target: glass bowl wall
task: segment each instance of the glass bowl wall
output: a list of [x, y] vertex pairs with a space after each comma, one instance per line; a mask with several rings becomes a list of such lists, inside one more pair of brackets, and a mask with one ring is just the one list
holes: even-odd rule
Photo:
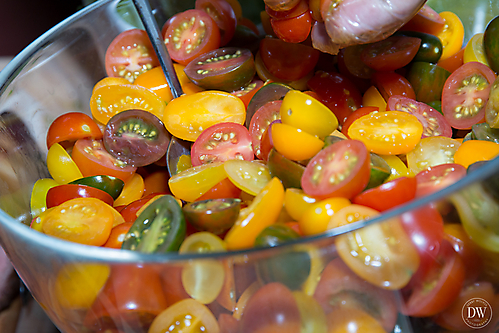
[[[71, 111], [89, 112], [89, 101], [93, 85], [105, 76], [104, 57], [107, 46], [119, 32], [132, 28], [138, 21], [129, 8], [119, 7], [117, 1], [101, 1], [87, 7], [43, 35], [16, 57], [0, 74], [0, 241], [20, 276], [35, 298], [62, 332], [145, 332], [155, 316], [175, 302], [189, 296], [205, 304], [220, 322], [231, 323], [224, 315], [231, 317], [240, 315], [244, 300], [262, 286], [273, 283], [270, 294], [279, 291], [282, 286], [295, 291], [294, 298], [300, 311], [283, 312], [282, 332], [296, 332], [296, 322], [304, 327], [301, 332], [325, 332], [326, 314], [312, 309], [321, 302], [328, 302], [339, 295], [350, 295], [364, 311], [375, 314], [388, 303], [397, 311], [385, 323], [385, 329], [397, 332], [444, 331], [428, 319], [416, 319], [401, 315], [403, 296], [399, 290], [390, 290], [390, 283], [385, 282], [385, 288], [377, 287], [357, 277], [352, 277], [358, 284], [341, 284], [337, 291], [337, 280], [326, 281], [322, 274], [325, 267], [336, 267], [339, 255], [336, 245], [354, 234], [343, 234], [357, 228], [373, 235], [391, 229], [394, 220], [432, 207], [439, 210], [446, 221], [457, 223], [464, 219], [476, 227], [487, 244], [477, 250], [484, 267], [479, 279], [499, 286], [499, 223], [495, 187], [499, 173], [499, 160], [492, 161], [453, 186], [369, 221], [339, 228], [326, 235], [305, 239], [272, 249], [251, 250], [226, 254], [182, 256], [174, 255], [144, 255], [139, 253], [84, 246], [51, 238], [30, 229], [30, 193], [35, 180], [49, 176], [45, 161], [47, 152], [45, 138], [48, 126], [58, 115]], [[189, 7], [186, 2], [169, 2], [159, 8], [158, 2], [150, 1], [160, 24], [173, 13]], [[494, 316], [485, 329], [494, 332], [499, 314], [498, 296], [490, 300]], [[253, 307], [241, 320], [251, 324], [242, 332], [249, 332], [259, 324], [249, 314], [264, 314]], [[272, 314], [272, 305], [283, 303], [261, 303], [261, 310]], [[488, 8], [499, 14], [496, 3], [483, 1]], [[401, 242], [397, 240], [388, 250], [396, 251]]]

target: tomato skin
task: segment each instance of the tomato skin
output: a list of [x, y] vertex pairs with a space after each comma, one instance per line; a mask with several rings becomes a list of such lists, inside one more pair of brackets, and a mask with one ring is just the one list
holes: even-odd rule
[[407, 80], [410, 82], [416, 94], [416, 100], [425, 103], [441, 100], [442, 92], [445, 82], [451, 73], [446, 69], [435, 64], [424, 62], [414, 62], [410, 66], [406, 75]]
[[133, 222], [126, 222], [116, 226], [112, 229], [109, 237], [105, 244], [102, 246], [105, 247], [117, 249], [121, 249], [123, 241], [126, 235], [130, 228], [133, 224]]
[[[458, 129], [469, 129], [473, 125], [483, 120], [485, 116], [485, 107], [488, 99], [490, 88], [496, 77], [495, 73], [487, 66], [478, 62], [470, 62], [464, 64], [451, 74], [445, 83], [442, 94], [442, 110], [445, 117], [451, 126]], [[462, 90], [465, 93], [458, 93]]]
[[260, 43], [260, 55], [267, 70], [273, 75], [279, 79], [291, 81], [295, 81], [300, 79], [313, 70], [319, 59], [320, 51], [306, 45], [297, 43], [288, 43], [276, 38], [263, 38]]
[[401, 95], [412, 99], [416, 99], [416, 95], [413, 88], [410, 82], [406, 78], [399, 74], [395, 72], [375, 72], [373, 75], [371, 80], [377, 88], [387, 102], [391, 96], [397, 95]]
[[345, 120], [341, 128], [341, 133], [348, 137], [348, 130], [352, 123], [357, 119], [372, 112], [377, 112], [379, 111], [379, 107], [375, 106], [365, 106], [359, 108], [350, 114]]
[[343, 75], [339, 73], [317, 72], [307, 83], [308, 87], [313, 91], [317, 93], [320, 101], [330, 108], [331, 110], [336, 116], [340, 125], [344, 123], [346, 119], [352, 112], [361, 107], [362, 103], [362, 97], [357, 87]]
[[262, 80], [257, 79], [253, 79], [252, 81], [240, 89], [232, 92], [232, 94], [240, 98], [243, 102], [246, 108], [248, 108], [249, 103], [252, 98], [261, 87], [263, 87], [264, 83]]
[[89, 186], [78, 184], [62, 184], [64, 185], [55, 186], [48, 190], [46, 200], [47, 204], [47, 208], [55, 207], [62, 203], [71, 199], [78, 198], [86, 198], [90, 197], [99, 199], [111, 206], [112, 206], [114, 201], [112, 197], [107, 193], [99, 189]]
[[64, 141], [76, 141], [77, 139], [89, 137], [95, 139], [102, 139], [102, 133], [99, 127], [92, 119], [92, 118], [85, 114], [80, 112], [69, 112], [57, 117], [51, 124], [47, 133], [47, 148], [49, 148], [55, 143], [60, 143]]
[[408, 64], [413, 59], [417, 52], [421, 43], [421, 39], [412, 37], [394, 35], [382, 40], [369, 45], [362, 51], [361, 60], [370, 67], [378, 71], [392, 71], [403, 67]]
[[423, 32], [424, 33], [433, 34], [433, 35], [437, 33], [444, 27], [445, 23], [444, 19], [434, 10], [427, 4], [425, 3], [416, 15], [399, 30], [403, 31], [406, 30]]
[[436, 34], [442, 42], [443, 50], [441, 60], [447, 59], [455, 54], [462, 48], [464, 39], [464, 27], [462, 22], [458, 16], [454, 13], [449, 11], [444, 11], [439, 13], [440, 17], [444, 19], [445, 24], [443, 29]]
[[280, 109], [282, 104], [282, 100], [277, 100], [273, 101], [270, 101], [266, 103], [259, 107], [253, 115], [249, 124], [249, 130], [251, 135], [252, 141], [252, 146], [255, 154], [257, 158], [262, 159], [266, 159], [267, 155], [263, 154], [261, 149], [262, 145], [263, 134], [269, 130], [269, 125], [274, 121], [280, 119]]
[[272, 332], [277, 333], [300, 333], [300, 313], [296, 302], [290, 290], [279, 282], [274, 282], [261, 287], [249, 300], [245, 308], [240, 321], [240, 333]]
[[[323, 149], [312, 158], [308, 164], [301, 178], [301, 184], [305, 193], [314, 197], [324, 199], [329, 197], [338, 196], [350, 199], [362, 191], [369, 181], [370, 169], [370, 156], [365, 146], [362, 142], [355, 140], [342, 140]], [[332, 184], [328, 181], [332, 176], [336, 177], [340, 175], [345, 175], [344, 179]], [[317, 175], [317, 170], [321, 170], [321, 167], [325, 170]], [[342, 169], [338, 173], [339, 165], [343, 165]], [[352, 157], [356, 157], [352, 163]], [[334, 155], [333, 160], [329, 158]], [[333, 162], [338, 163], [335, 166]]]
[[137, 29], [131, 29], [120, 33], [111, 43], [106, 50], [105, 61], [106, 71], [109, 77], [124, 77], [132, 84], [137, 76], [154, 67], [159, 66], [159, 62], [147, 34], [145, 30]]
[[199, 201], [213, 199], [235, 198], [239, 198], [241, 194], [241, 189], [237, 188], [227, 177], [214, 186], [200, 197], [195, 200]]
[[207, 128], [201, 133], [192, 146], [191, 151], [191, 162], [193, 166], [219, 161], [223, 162], [230, 159], [242, 159], [249, 161], [254, 160], [254, 154], [251, 145], [251, 139], [249, 131], [242, 124], [225, 122], [216, 124]]
[[379, 211], [384, 211], [405, 203], [415, 198], [416, 192], [417, 182], [415, 177], [401, 177], [385, 183], [374, 188], [363, 191], [352, 199], [353, 203], [370, 207]]
[[[209, 51], [216, 49], [220, 46], [220, 30], [215, 22], [205, 11], [198, 9], [190, 9], [175, 15], [175, 19], [172, 20], [164, 35], [165, 43], [171, 58], [182, 65], [186, 65], [195, 58], [200, 55]], [[186, 51], [188, 45], [193, 45], [189, 52]], [[173, 37], [179, 37], [179, 41], [175, 42]], [[186, 22], [186, 27], [182, 26]]]
[[101, 141], [99, 140], [79, 139], [75, 144], [72, 153], [72, 157], [84, 177], [101, 175], [103, 174], [115, 177], [120, 179], [126, 183], [133, 175], [136, 171], [136, 167], [129, 166], [111, 156], [105, 149]]
[[280, 19], [271, 18], [270, 21], [273, 30], [278, 38], [286, 42], [293, 43], [300, 43], [306, 40], [310, 33], [312, 26], [312, 16], [308, 10], [298, 16], [290, 18]]
[[220, 46], [223, 46], [230, 42], [235, 32], [238, 20], [237, 21], [236, 15], [233, 8], [227, 1], [223, 0], [196, 0], [195, 5], [195, 9], [199, 9], [205, 11], [214, 20], [218, 27], [220, 32]]
[[47, 167], [50, 174], [55, 181], [60, 184], [68, 183], [75, 180], [83, 177], [82, 173], [72, 157], [68, 153], [58, 142], [52, 145], [47, 154]]

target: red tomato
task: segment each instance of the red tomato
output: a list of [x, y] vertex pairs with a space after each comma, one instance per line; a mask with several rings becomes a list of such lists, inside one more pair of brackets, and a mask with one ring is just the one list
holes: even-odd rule
[[336, 116], [340, 125], [344, 123], [346, 119], [352, 112], [361, 107], [362, 101], [362, 95], [356, 86], [342, 74], [337, 73], [317, 72], [307, 83], [308, 87], [313, 91], [317, 93], [322, 103], [329, 107]]
[[83, 138], [102, 139], [102, 133], [98, 125], [94, 122], [92, 118], [86, 114], [79, 112], [69, 112], [60, 116], [53, 121], [50, 126], [47, 133], [47, 148], [49, 148], [55, 143], [61, 143], [64, 141], [74, 141]]
[[283, 19], [279, 19], [271, 18], [270, 21], [273, 30], [278, 38], [286, 42], [293, 43], [300, 43], [306, 40], [310, 33], [312, 26], [313, 19], [309, 11], [305, 11], [300, 15], [295, 17]]
[[312, 47], [303, 44], [295, 43], [288, 43], [277, 38], [264, 38], [260, 43], [260, 55], [267, 70], [276, 77], [283, 80], [294, 81], [302, 78], [313, 70], [318, 61], [320, 52]]
[[101, 140], [79, 139], [74, 145], [72, 153], [72, 157], [84, 177], [99, 175], [109, 175], [120, 179], [125, 182], [131, 178], [135, 172], [136, 168], [125, 164], [115, 158], [106, 151]]
[[392, 96], [397, 95], [401, 95], [412, 99], [416, 99], [416, 95], [414, 90], [410, 82], [406, 78], [399, 74], [395, 72], [390, 71], [386, 72], [378, 72], [380, 71], [374, 73], [371, 80], [386, 101]]
[[309, 11], [309, 7], [307, 1], [305, 0], [300, 0], [298, 4], [297, 4], [292, 8], [288, 10], [275, 10], [271, 8], [267, 5], [265, 5], [265, 10], [270, 17], [270, 18], [277, 19], [286, 19], [293, 18], [299, 16], [308, 11]]
[[424, 276], [437, 256], [440, 250], [440, 245], [444, 237], [444, 224], [443, 219], [436, 207], [432, 205], [426, 205], [402, 214], [399, 218], [404, 229], [412, 241], [420, 257], [420, 264], [415, 276]]
[[134, 222], [137, 218], [137, 213], [149, 200], [153, 198], [156, 194], [152, 194], [144, 197], [138, 200], [132, 202], [119, 211], [120, 213], [123, 217], [126, 223], [127, 222]]
[[414, 275], [413, 279], [417, 278], [417, 280], [411, 280], [409, 283], [410, 290], [406, 290], [407, 292], [402, 309], [402, 313], [409, 316], [422, 317], [432, 316], [442, 311], [453, 303], [458, 296], [462, 287], [464, 281], [466, 268], [463, 262], [459, 256], [454, 250], [448, 241], [443, 240], [438, 255], [424, 276]]
[[107, 75], [111, 77], [123, 77], [133, 83], [136, 77], [148, 70], [160, 65], [158, 60], [146, 31], [139, 29], [132, 29], [120, 33], [111, 43], [106, 50], [105, 63]]
[[300, 333], [301, 322], [300, 317], [300, 311], [291, 291], [281, 283], [274, 282], [263, 286], [250, 298], [245, 308], [240, 320], [240, 333], [272, 332], [275, 333]]
[[274, 121], [280, 119], [280, 109], [282, 102], [282, 100], [268, 102], [259, 108], [252, 117], [249, 126], [249, 130], [251, 137], [253, 150], [257, 158], [262, 159], [266, 156], [262, 153], [261, 148], [262, 140], [264, 132], [268, 129], [269, 125]]
[[78, 198], [88, 198], [90, 197], [99, 199], [112, 206], [114, 201], [110, 194], [104, 191], [97, 188], [85, 185], [79, 184], [65, 184], [53, 187], [48, 190], [46, 198], [46, 202], [47, 208], [55, 207], [62, 203], [71, 199]]
[[222, 313], [218, 318], [218, 322], [220, 327], [220, 333], [238, 333], [239, 331], [239, 321], [231, 315], [226, 313]]
[[147, 330], [154, 319], [162, 310], [166, 309], [168, 305], [164, 296], [160, 279], [156, 269], [150, 266], [134, 265], [126, 265], [116, 265], [111, 268], [111, 273], [105, 285], [99, 294], [88, 312], [84, 321], [86, 327], [96, 331], [103, 331], [115, 329], [138, 330], [138, 331]]
[[192, 60], [198, 56], [205, 53], [219, 48], [220, 44], [220, 32], [216, 23], [205, 11], [197, 9], [191, 9], [175, 15], [166, 31], [164, 38], [170, 57], [177, 62], [183, 65], [187, 65]]
[[363, 191], [352, 199], [353, 203], [370, 207], [379, 211], [384, 211], [399, 205], [401, 205], [415, 198], [417, 183], [415, 177], [400, 177], [375, 187], [364, 191]]
[[236, 198], [240, 198], [241, 190], [232, 183], [229, 178], [226, 178], [220, 182], [213, 187], [200, 197], [195, 200], [200, 201], [211, 199]]
[[427, 169], [420, 172], [416, 175], [417, 184], [416, 197], [421, 197], [440, 190], [449, 186], [466, 176], [466, 169], [464, 166], [457, 164], [450, 164], [441, 164]]
[[419, 102], [412, 98], [406, 97], [399, 95], [394, 95], [389, 98], [387, 102], [387, 110], [402, 111], [409, 113], [417, 117], [423, 126], [423, 132], [422, 137], [439, 136], [452, 137], [452, 129], [445, 117], [439, 112], [423, 102]]
[[346, 136], [348, 137], [348, 129], [353, 122], [357, 119], [372, 112], [379, 111], [379, 107], [371, 106], [364, 106], [366, 107], [361, 107], [350, 114], [345, 120], [341, 128], [341, 132]]
[[336, 258], [327, 264], [322, 273], [313, 297], [316, 299], [323, 309], [326, 315], [340, 308], [357, 308], [362, 310], [374, 317], [385, 329], [388, 333], [392, 331], [397, 319], [397, 305], [395, 295], [393, 292], [379, 288], [357, 276], [340, 258]]
[[408, 30], [413, 31], [417, 31], [434, 35], [440, 31], [444, 28], [445, 22], [443, 18], [434, 10], [427, 4], [424, 4], [423, 6], [415, 16], [400, 29], [401, 31]]
[[359, 193], [365, 188], [369, 181], [370, 175], [370, 156], [365, 146], [362, 142], [355, 140], [341, 140], [323, 149], [312, 158], [305, 169], [301, 179], [301, 186], [306, 194], [318, 198], [326, 198], [336, 196], [343, 197], [350, 199]]
[[235, 123], [225, 122], [227, 123], [219, 123], [209, 127], [203, 131], [195, 141], [191, 149], [191, 162], [193, 166], [214, 162], [222, 162], [231, 159], [243, 159], [249, 161], [254, 160], [254, 155], [251, 143], [251, 137], [249, 131], [242, 125]]
[[410, 62], [415, 56], [421, 44], [421, 39], [407, 36], [392, 36], [375, 43], [371, 44], [364, 49], [361, 54], [361, 60], [368, 66], [378, 71], [392, 71], [401, 68], [410, 63]]
[[[365, 65], [360, 59], [360, 52], [351, 52], [348, 47], [340, 50], [337, 56], [337, 65], [339, 73], [345, 76], [348, 80], [352, 81], [362, 94], [368, 89], [371, 85], [370, 79], [374, 70]], [[350, 57], [346, 59], [347, 49], [349, 54], [353, 54], [353, 56], [348, 56]], [[360, 47], [360, 45], [349, 47], [351, 48], [356, 47]], [[324, 70], [327, 71], [332, 71], [330, 70]]]
[[482, 121], [485, 115], [485, 106], [487, 102], [491, 85], [494, 81], [496, 76], [493, 70], [481, 63], [477, 62], [469, 62], [462, 65], [449, 76], [445, 82], [442, 94], [442, 111], [446, 119], [451, 126], [457, 129], [469, 129], [473, 125]]
[[132, 225], [133, 225], [133, 222], [125, 222], [114, 227], [111, 231], [111, 233], [107, 241], [103, 246], [104, 247], [112, 248], [117, 249], [121, 249], [124, 238], [127, 233]]
[[231, 40], [234, 35], [236, 28], [237, 24], [237, 20], [236, 15], [231, 5], [227, 1], [223, 0], [196, 0], [195, 5], [195, 9], [203, 10], [214, 20], [218, 27], [220, 32], [220, 46], [224, 46]]

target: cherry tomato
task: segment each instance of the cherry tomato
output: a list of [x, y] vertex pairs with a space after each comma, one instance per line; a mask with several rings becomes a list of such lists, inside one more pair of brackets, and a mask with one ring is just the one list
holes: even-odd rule
[[209, 127], [201, 133], [192, 146], [191, 151], [191, 161], [193, 166], [196, 166], [217, 161], [223, 162], [230, 159], [242, 159], [248, 161], [254, 160], [254, 154], [251, 145], [251, 139], [249, 131], [242, 125], [235, 123], [224, 122]]
[[442, 55], [440, 59], [443, 60], [455, 54], [463, 47], [464, 33], [464, 27], [462, 22], [458, 16], [454, 13], [449, 11], [444, 11], [439, 13], [439, 16], [444, 19], [445, 23], [443, 29], [436, 34], [442, 42], [443, 50]]
[[36, 181], [31, 192], [30, 203], [31, 218], [35, 218], [47, 209], [46, 199], [47, 193], [51, 188], [60, 185], [56, 181], [50, 178], [41, 178]]
[[372, 112], [377, 112], [379, 111], [379, 107], [375, 106], [365, 106], [356, 110], [349, 115], [345, 120], [341, 128], [341, 133], [348, 137], [348, 130], [352, 123], [359, 118]]
[[364, 107], [368, 106], [372, 107], [376, 107], [382, 112], [386, 111], [386, 108], [387, 104], [385, 100], [377, 88], [373, 85], [368, 88], [362, 97], [362, 104]]
[[155, 67], [150, 70], [141, 74], [135, 79], [134, 84], [147, 88], [153, 92], [165, 102], [169, 102], [173, 97], [169, 86], [164, 75], [163, 71], [161, 67]]
[[419, 102], [412, 98], [405, 97], [398, 95], [389, 97], [387, 107], [388, 110], [403, 111], [416, 116], [423, 126], [423, 132], [422, 137], [439, 136], [452, 137], [452, 129], [446, 119], [442, 114], [425, 103]]
[[386, 331], [372, 316], [361, 310], [355, 308], [345, 309], [340, 308], [330, 313], [327, 318], [328, 322], [328, 333], [359, 333], [363, 332], [382, 333]]
[[461, 165], [453, 163], [446, 163], [430, 167], [416, 174], [417, 186], [416, 197], [424, 196], [434, 192], [436, 192], [453, 184], [465, 176], [466, 176], [466, 168]]
[[308, 159], [313, 157], [321, 150], [325, 143], [317, 137], [293, 126], [288, 125], [281, 123], [274, 123], [271, 128], [271, 134], [274, 148], [285, 157], [293, 161], [299, 161]]
[[81, 178], [74, 181], [70, 182], [70, 184], [78, 184], [90, 186], [106, 192], [114, 199], [118, 198], [122, 191], [124, 186], [124, 182], [118, 178], [104, 175], [94, 176]]
[[257, 195], [272, 179], [267, 166], [259, 161], [230, 160], [224, 163], [224, 169], [231, 182], [243, 191], [252, 195]]
[[83, 176], [109, 175], [120, 179], [126, 183], [131, 178], [135, 172], [136, 168], [125, 164], [115, 158], [106, 151], [101, 140], [80, 139], [75, 144], [72, 153], [72, 158], [80, 170]]
[[90, 106], [93, 117], [98, 121], [105, 125], [115, 115], [123, 111], [133, 109], [138, 109], [150, 112], [162, 120], [163, 116], [165, 104], [161, 98], [151, 91], [141, 86], [133, 84], [118, 84], [116, 85], [109, 85], [103, 86], [95, 90], [92, 95], [90, 101]]
[[273, 178], [255, 197], [250, 205], [241, 212], [233, 227], [229, 230], [224, 239], [227, 245], [227, 250], [235, 250], [249, 248], [253, 246], [256, 238], [261, 231], [276, 221], [281, 211], [284, 199], [284, 189], [278, 178]]
[[343, 124], [347, 116], [361, 106], [362, 101], [362, 97], [357, 87], [349, 80], [341, 74], [318, 71], [307, 83], [308, 87], [313, 91], [317, 93], [321, 102], [331, 109], [338, 119], [339, 124]]
[[451, 126], [458, 129], [468, 129], [473, 125], [483, 120], [485, 115], [485, 106], [487, 102], [491, 86], [496, 77], [495, 73], [487, 66], [477, 62], [470, 62], [463, 65], [453, 72], [446, 82], [442, 94], [442, 110], [444, 115]]
[[[380, 223], [372, 224], [338, 237], [336, 244], [339, 255], [350, 268], [362, 278], [379, 287], [391, 290], [399, 289], [407, 285], [413, 275], [418, 269], [420, 262], [418, 253], [404, 229], [398, 218], [392, 218]], [[381, 214], [374, 209], [359, 205], [353, 204], [343, 208], [333, 215], [327, 229], [329, 229], [372, 218]]]
[[176, 14], [165, 33], [164, 38], [170, 57], [175, 61], [183, 65], [186, 65], [195, 58], [200, 55], [218, 48], [220, 45], [220, 31], [215, 21], [205, 11], [198, 9], [190, 9]]
[[246, 117], [246, 109], [243, 102], [237, 97], [228, 93], [220, 91], [205, 91], [187, 95], [183, 95], [171, 101], [165, 108], [163, 121], [168, 131], [173, 135], [181, 139], [194, 142], [204, 129], [221, 122], [231, 122], [239, 124], [244, 124]]
[[397, 318], [397, 309], [396, 298], [392, 292], [376, 287], [367, 281], [363, 280], [352, 271], [348, 267], [339, 257], [329, 262], [323, 270], [317, 287], [313, 296], [318, 302], [327, 315], [334, 311], [341, 309], [350, 310], [359, 309], [372, 316], [377, 325], [382, 325], [386, 332], [392, 331]]
[[197, 201], [184, 205], [182, 209], [186, 220], [198, 230], [204, 231], [208, 231], [214, 234], [221, 234], [230, 228], [234, 223], [238, 217], [240, 210], [241, 199], [222, 198], [224, 199], [212, 199]]
[[491, 141], [479, 140], [469, 140], [462, 143], [461, 145], [456, 151], [454, 155], [454, 162], [463, 166], [467, 168], [472, 164], [479, 161], [486, 161], [491, 160], [496, 157], [499, 153], [499, 144]]
[[285, 10], [284, 10], [280, 8], [276, 10], [273, 9], [267, 5], [265, 5], [265, 10], [270, 17], [276, 19], [282, 19], [293, 18], [299, 16], [305, 12], [309, 10], [309, 9], [308, 5], [306, 1], [301, 0], [298, 2], [295, 1], [295, 6], [294, 4], [292, 8]]
[[359, 118], [352, 123], [348, 130], [348, 136], [352, 139], [363, 141], [369, 151], [383, 155], [391, 155], [409, 153], [419, 142], [423, 132], [423, 126], [416, 116], [400, 111], [388, 111], [384, 112], [374, 112]]
[[225, 178], [197, 199], [199, 201], [211, 199], [239, 198], [241, 194], [241, 190], [232, 183], [229, 178]]
[[415, 177], [401, 177], [385, 183], [376, 187], [363, 191], [352, 199], [353, 203], [370, 207], [379, 211], [384, 211], [405, 203], [406, 203], [415, 198], [417, 185], [417, 181]]
[[445, 59], [440, 59], [437, 63], [438, 66], [443, 68], [452, 73], [464, 63], [463, 61], [464, 55], [465, 47], [464, 47], [455, 54]]
[[274, 177], [278, 177], [281, 181], [285, 188], [301, 188], [301, 178], [306, 167], [297, 162], [288, 159], [278, 152], [273, 148], [272, 148], [268, 154], [267, 164], [269, 169], [269, 173]]
[[145, 196], [145, 197], [134, 201], [124, 206], [120, 211], [120, 213], [123, 217], [125, 221], [125, 223], [134, 222], [137, 218], [138, 217], [137, 212], [149, 201], [154, 197], [150, 195], [149, 196]]
[[287, 188], [285, 192], [284, 203], [285, 208], [288, 213], [294, 220], [299, 221], [302, 217], [306, 210], [314, 204], [317, 200], [316, 198], [306, 195], [302, 190], [294, 188]]
[[477, 33], [471, 38], [465, 48], [463, 56], [463, 63], [472, 62], [479, 62], [489, 67], [491, 67], [488, 62], [487, 58], [485, 54], [484, 46], [483, 42], [484, 42], [484, 33]]
[[105, 63], [107, 75], [111, 77], [121, 77], [126, 78], [131, 84], [142, 73], [160, 65], [149, 38], [145, 30], [137, 29], [130, 29], [119, 34], [111, 43], [106, 50], [105, 59]]
[[323, 139], [334, 131], [338, 126], [338, 121], [335, 115], [322, 103], [309, 95], [297, 90], [291, 90], [285, 95], [280, 108], [280, 117], [283, 124], [293, 126], [313, 135], [317, 136], [321, 139]]
[[82, 244], [100, 246], [106, 242], [110, 234], [114, 221], [113, 208], [99, 199], [93, 198], [76, 198], [64, 202], [53, 209], [48, 213], [43, 223], [42, 228], [44, 233], [58, 238]]
[[401, 95], [412, 99], [416, 99], [416, 96], [411, 84], [406, 78], [399, 74], [395, 72], [378, 72], [374, 73], [371, 80], [378, 89], [381, 94], [387, 102], [391, 96], [397, 95]]
[[112, 229], [109, 237], [105, 244], [102, 246], [105, 247], [117, 249], [121, 249], [124, 240], [126, 235], [133, 224], [133, 222], [126, 222], [116, 226]]
[[238, 97], [242, 100], [246, 107], [247, 108], [252, 98], [256, 93], [264, 84], [265, 83], [261, 80], [256, 78], [250, 82], [246, 85], [242, 87], [238, 90], [233, 91], [232, 94]]
[[192, 60], [184, 69], [186, 75], [197, 85], [207, 89], [221, 90], [229, 92], [242, 88], [252, 80], [256, 72], [253, 55], [250, 50], [236, 47], [225, 47], [204, 53]]
[[426, 2], [416, 15], [399, 30], [405, 31], [403, 30], [417, 31], [434, 35], [440, 31], [444, 28], [445, 22], [443, 18], [434, 10], [433, 10]]
[[409, 171], [405, 163], [401, 159], [401, 158], [395, 155], [381, 155], [382, 159], [389, 165], [390, 169], [390, 175], [386, 180], [386, 181], [390, 181], [397, 178], [405, 176], [409, 176]]
[[402, 313], [410, 316], [421, 317], [432, 316], [442, 311], [452, 304], [458, 296], [463, 284], [466, 269], [461, 259], [448, 242], [445, 239], [441, 244], [440, 250], [432, 265], [425, 275], [411, 284], [410, 290], [404, 298], [405, 300], [402, 309]]
[[[311, 15], [308, 10], [295, 17], [284, 18], [282, 19], [270, 18], [270, 22], [273, 30], [277, 37], [282, 40], [289, 43], [300, 43], [306, 40], [310, 33], [312, 26], [313, 20]], [[305, 1], [301, 1], [302, 4]]]
[[407, 161], [407, 166], [411, 174], [415, 175], [424, 170], [441, 164], [454, 163], [454, 154], [461, 144], [456, 140], [446, 137], [439, 136], [424, 138], [406, 155]]
[[57, 117], [51, 124], [47, 133], [47, 148], [49, 148], [55, 143], [62, 143], [65, 141], [75, 141], [81, 138], [85, 138], [102, 139], [102, 132], [96, 123], [86, 114], [79, 112], [69, 112]]
[[214, 20], [217, 25], [219, 29], [220, 35], [220, 46], [224, 46], [230, 42], [234, 35], [235, 31], [238, 21], [236, 17], [236, 14], [233, 8], [227, 1], [223, 0], [196, 0], [195, 5], [195, 9], [203, 10]]
[[134, 201], [135, 201], [141, 198], [144, 192], [144, 187], [145, 187], [143, 178], [140, 174], [136, 173], [126, 182], [124, 187], [118, 198], [115, 200], [114, 205], [117, 206], [127, 205]]
[[311, 204], [303, 213], [298, 221], [299, 223], [300, 229], [304, 235], [311, 235], [323, 233], [327, 230], [328, 224], [333, 215], [342, 208], [351, 204], [350, 200], [340, 197], [331, 197]]
[[47, 167], [50, 174], [55, 181], [60, 184], [68, 183], [72, 181], [83, 177], [82, 173], [77, 165], [73, 159], [63, 147], [60, 144], [56, 143], [52, 145], [47, 154]]
[[[106, 283], [88, 312], [84, 320], [85, 326], [96, 331], [101, 331], [122, 329], [123, 331], [132, 330], [144, 331], [147, 330], [155, 318], [168, 306], [163, 292], [160, 278], [158, 272], [154, 267], [142, 265], [126, 265], [120, 264], [112, 266], [110, 275]], [[143, 283], [147, 280], [147, 284]]]
[[297, 43], [288, 43], [276, 38], [264, 38], [260, 43], [260, 55], [266, 68], [273, 75], [280, 79], [292, 81], [298, 80], [302, 78], [307, 74], [313, 70], [319, 59], [320, 51], [306, 45]]
[[274, 282], [261, 287], [249, 300], [240, 319], [240, 333], [264, 332], [285, 333], [299, 333], [301, 325], [299, 309], [291, 291], [286, 287], [280, 283]]
[[392, 71], [406, 66], [415, 56], [418, 51], [421, 44], [421, 39], [417, 38], [397, 35], [393, 35], [383, 40], [374, 43], [368, 46], [362, 51], [361, 60], [368, 66], [378, 71]]
[[[122, 77], [105, 77], [99, 81], [95, 84], [93, 88], [92, 93], [99, 88], [104, 87], [102, 86], [115, 85], [128, 84], [131, 82], [126, 79]], [[150, 71], [148, 70], [149, 71], [142, 73], [140, 76]]]
[[97, 188], [85, 185], [77, 184], [64, 184], [53, 187], [48, 190], [46, 198], [47, 208], [55, 207], [64, 202], [76, 198], [95, 198], [101, 200], [111, 206], [112, 206], [114, 201], [112, 197], [106, 192]]
[[355, 140], [344, 140], [335, 143], [325, 148], [312, 158], [308, 164], [302, 176], [301, 183], [303, 189], [305, 193], [314, 197], [322, 199], [335, 196], [343, 197], [350, 199], [362, 191], [369, 181], [370, 165], [370, 156], [365, 146], [362, 142]]
[[143, 197], [152, 194], [159, 194], [157, 193], [169, 194], [170, 192], [168, 185], [168, 180], [170, 176], [167, 170], [158, 170], [148, 175], [143, 178], [144, 182], [144, 188]]
[[281, 99], [274, 101], [270, 101], [266, 103], [259, 107], [253, 115], [249, 124], [249, 130], [251, 135], [252, 143], [253, 150], [258, 159], [263, 159], [266, 157], [261, 152], [262, 137], [264, 133], [272, 121], [280, 119], [280, 110], [282, 103]]

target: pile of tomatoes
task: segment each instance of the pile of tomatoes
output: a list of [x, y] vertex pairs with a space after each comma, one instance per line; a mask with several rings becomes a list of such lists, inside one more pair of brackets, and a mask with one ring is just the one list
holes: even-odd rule
[[[243, 17], [237, 0], [196, 0], [196, 7], [171, 17], [161, 30], [184, 94], [174, 100], [146, 33], [138, 28], [120, 33], [108, 48], [105, 61], [108, 76], [95, 85], [90, 102], [91, 115], [72, 111], [55, 119], [47, 132], [47, 166], [52, 178], [39, 180], [33, 187], [31, 202], [33, 221], [31, 227], [45, 234], [81, 244], [152, 253], [205, 253], [273, 246], [379, 216], [383, 212], [449, 186], [499, 153], [499, 81], [495, 81], [499, 65], [499, 18], [492, 20], [484, 33], [475, 36], [463, 47], [463, 24], [452, 12], [436, 13], [427, 5], [397, 33], [379, 42], [348, 47], [336, 55], [322, 53], [311, 46], [310, 29], [328, 6], [312, 0], [286, 1], [288, 7], [274, 6], [270, 0], [261, 15], [265, 38], [254, 24]], [[497, 190], [492, 183], [442, 203], [434, 203], [335, 238], [337, 257], [327, 262], [306, 249], [256, 263], [246, 280], [244, 291], [224, 301], [227, 285], [225, 265], [205, 267], [207, 275], [216, 274], [208, 286], [190, 277], [188, 268], [183, 269], [181, 282], [168, 281], [174, 301], [160, 299], [131, 324], [154, 333], [173, 327], [184, 333], [187, 317], [208, 332], [255, 332], [263, 328], [273, 332], [343, 332], [353, 322], [371, 332], [390, 332], [397, 326], [397, 312], [414, 318], [431, 318], [431, 329], [467, 330], [461, 316], [462, 304], [472, 297], [482, 297], [499, 310], [499, 298], [494, 287], [499, 271], [493, 267], [499, 256], [499, 234], [492, 218]], [[122, 311], [114, 316], [103, 310], [111, 278], [108, 271], [86, 307], [92, 308], [84, 323], [94, 329], [118, 329]], [[112, 277], [129, 276], [140, 282], [145, 272], [111, 272]], [[149, 271], [148, 284], [158, 283]], [[213, 310], [215, 302], [225, 310]]]

